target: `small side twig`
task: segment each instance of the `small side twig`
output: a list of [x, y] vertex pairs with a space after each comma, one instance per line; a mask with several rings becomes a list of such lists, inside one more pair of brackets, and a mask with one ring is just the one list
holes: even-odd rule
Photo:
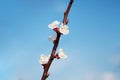
[[[62, 34], [58, 32], [55, 33], [57, 33], [57, 37], [54, 43], [53, 49], [52, 50], [51, 55], [47, 64], [43, 65], [44, 68], [42, 69], [44, 69], [43, 74], [41, 80], [46, 80], [49, 75], [48, 71], [50, 67], [52, 62], [53, 62], [56, 50], [58, 46], [60, 38]], [[63, 23], [63, 25], [66, 25], [68, 22], [67, 18], [70, 10], [73, 2], [75, 0], [70, 0], [70, 1], [66, 10], [64, 14]]]

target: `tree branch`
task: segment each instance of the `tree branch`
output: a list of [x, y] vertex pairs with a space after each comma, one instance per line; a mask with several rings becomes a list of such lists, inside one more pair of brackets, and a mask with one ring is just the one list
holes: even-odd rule
[[[44, 70], [41, 80], [46, 80], [49, 75], [48, 71], [54, 59], [55, 53], [59, 43], [60, 38], [62, 34], [61, 33], [57, 33], [57, 37], [54, 43], [53, 49], [52, 50], [51, 55], [47, 64], [43, 65], [44, 69]], [[64, 14], [63, 23], [65, 25], [68, 23], [67, 18], [71, 7], [74, 0], [70, 0], [70, 1], [66, 10]]]
[[70, 1], [66, 10], [64, 13], [63, 23], [64, 25], [68, 23], [68, 22], [67, 18], [70, 11], [72, 5], [74, 1], [75, 0], [70, 0]]

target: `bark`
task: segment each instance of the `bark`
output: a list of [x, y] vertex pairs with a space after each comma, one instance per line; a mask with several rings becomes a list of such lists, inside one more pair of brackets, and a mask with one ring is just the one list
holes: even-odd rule
[[[42, 69], [44, 69], [43, 74], [41, 80], [46, 80], [49, 75], [49, 73], [48, 72], [51, 65], [54, 59], [54, 58], [56, 51], [57, 48], [59, 43], [60, 38], [62, 34], [58, 32], [55, 33], [57, 33], [57, 37], [55, 41], [54, 40], [54, 45], [52, 50], [51, 55], [47, 64], [43, 65], [44, 68]], [[72, 4], [74, 0], [70, 0], [70, 1], [66, 10], [64, 14], [63, 23], [65, 25], [67, 25], [68, 21], [67, 18], [71, 8]]]

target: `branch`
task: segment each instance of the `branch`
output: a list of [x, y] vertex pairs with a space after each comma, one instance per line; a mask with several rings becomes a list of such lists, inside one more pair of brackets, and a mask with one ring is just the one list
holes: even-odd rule
[[72, 4], [74, 1], [75, 0], [70, 0], [70, 1], [66, 10], [64, 13], [63, 23], [64, 25], [68, 23], [68, 22], [67, 18], [71, 8]]
[[[59, 43], [60, 38], [62, 34], [61, 33], [57, 33], [57, 37], [54, 43], [53, 49], [52, 50], [51, 55], [47, 64], [43, 65], [44, 69], [44, 70], [41, 80], [46, 80], [49, 75], [48, 71], [54, 59], [55, 53]], [[68, 23], [67, 18], [71, 7], [74, 0], [70, 0], [70, 1], [66, 10], [64, 14], [63, 23], [65, 25]]]

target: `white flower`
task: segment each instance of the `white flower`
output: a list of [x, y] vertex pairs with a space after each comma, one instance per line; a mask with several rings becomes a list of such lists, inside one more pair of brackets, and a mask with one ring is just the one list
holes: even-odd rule
[[58, 57], [59, 56], [61, 58], [67, 58], [67, 56], [64, 51], [63, 49], [59, 49]]
[[55, 34], [53, 35], [48, 37], [48, 41], [49, 40], [53, 42], [55, 40], [56, 40], [57, 35]]
[[49, 57], [45, 56], [47, 55], [41, 54], [39, 62], [41, 63], [39, 64], [47, 64], [48, 63]]
[[67, 25], [63, 25], [62, 23], [59, 30], [62, 34], [67, 35], [69, 33], [69, 29]]
[[59, 23], [56, 19], [56, 21], [54, 21], [50, 24], [47, 26], [52, 29], [53, 29], [58, 27], [60, 23], [60, 21]]

